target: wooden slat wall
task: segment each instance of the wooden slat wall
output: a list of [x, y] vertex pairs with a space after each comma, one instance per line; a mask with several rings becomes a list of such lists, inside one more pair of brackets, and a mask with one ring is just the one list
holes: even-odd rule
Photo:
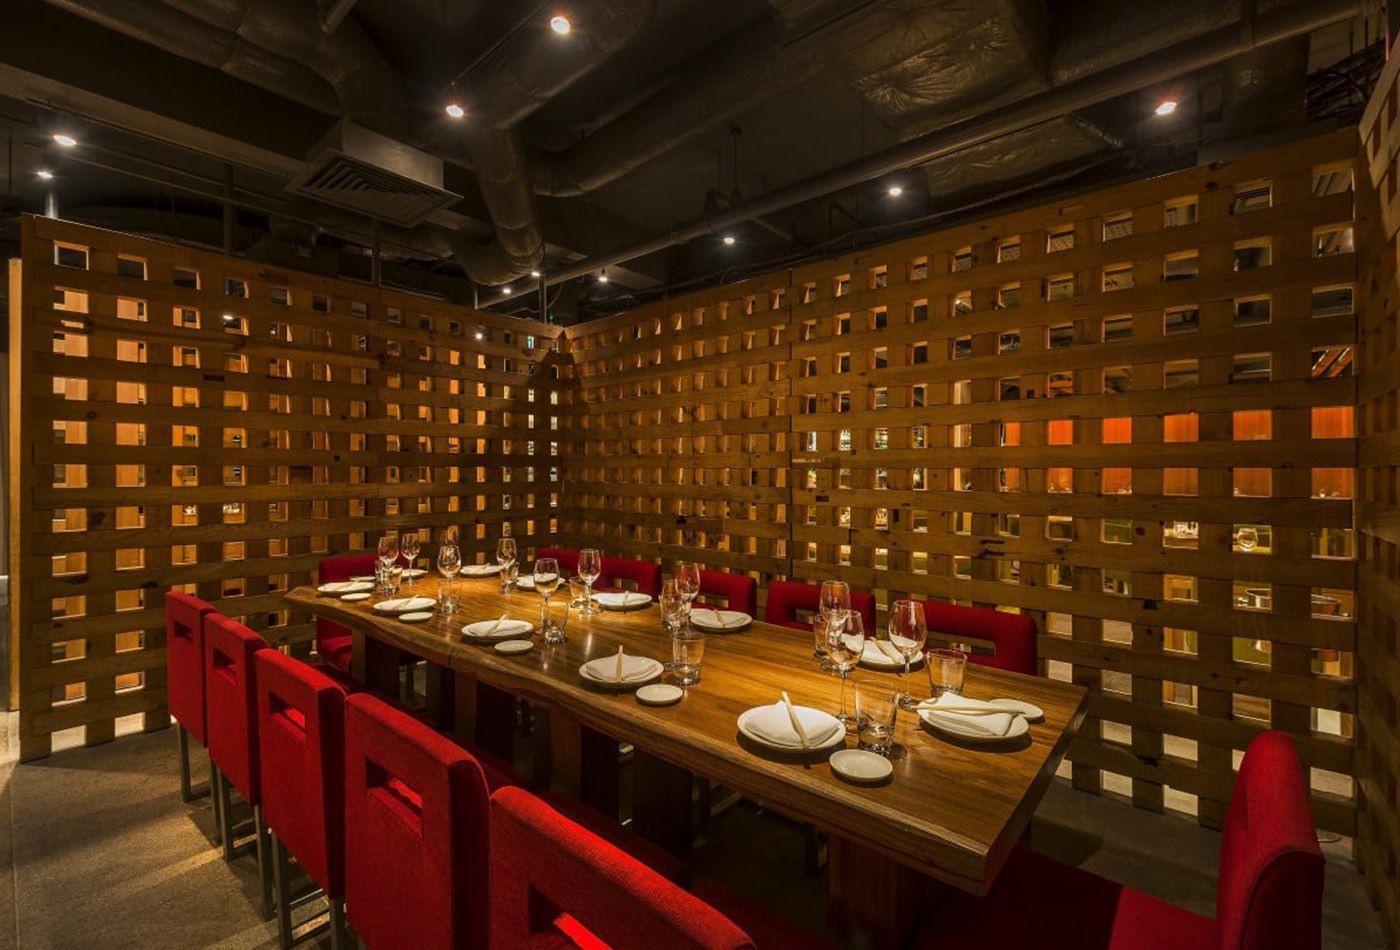
[[[1343, 132], [1205, 167], [1134, 183], [654, 305], [567, 331], [578, 379], [567, 450], [565, 521], [574, 543], [595, 542], [610, 553], [671, 559], [696, 546], [708, 564], [814, 581], [838, 575], [875, 592], [882, 605], [906, 592], [1032, 613], [1040, 623], [1045, 672], [1091, 688], [1091, 718], [1071, 752], [1075, 785], [1123, 792], [1144, 808], [1192, 811], [1211, 826], [1221, 822], [1241, 750], [1260, 729], [1279, 728], [1298, 734], [1322, 827], [1354, 833], [1353, 761], [1355, 569], [1352, 550], [1356, 313], [1339, 286], [1354, 296], [1357, 268], [1352, 239], [1355, 134]], [[1235, 544], [1235, 525], [1254, 525], [1259, 544], [1249, 553]], [[1168, 330], [1167, 311], [1194, 308], [1199, 318]]]
[[172, 585], [192, 591], [283, 645], [311, 638], [311, 617], [283, 607], [282, 590], [310, 581], [323, 555], [370, 548], [383, 531], [415, 529], [428, 537], [422, 557], [432, 556], [441, 533], [456, 529], [469, 562], [489, 557], [506, 525], [526, 545], [558, 528], [552, 506], [558, 490], [557, 329], [363, 285], [263, 267], [255, 263], [42, 218], [23, 220], [22, 262], [12, 263], [15, 468], [20, 478], [13, 530], [21, 740], [25, 759], [48, 753], [54, 732], [82, 726], [88, 745], [112, 738], [119, 718], [140, 713], [148, 730], [165, 725], [162, 593]]
[[1396, 642], [1400, 627], [1400, 343], [1396, 312], [1400, 305], [1400, 273], [1396, 267], [1400, 248], [1400, 167], [1400, 124], [1395, 120], [1400, 93], [1400, 58], [1391, 57], [1359, 128], [1367, 174], [1360, 176], [1364, 212], [1362, 273], [1367, 291], [1361, 323], [1362, 367], [1359, 382], [1357, 425], [1360, 439], [1357, 481], [1359, 644], [1357, 767], [1360, 807], [1356, 853], [1373, 899], [1378, 903], [1393, 936], [1400, 924], [1400, 745], [1400, 642]]

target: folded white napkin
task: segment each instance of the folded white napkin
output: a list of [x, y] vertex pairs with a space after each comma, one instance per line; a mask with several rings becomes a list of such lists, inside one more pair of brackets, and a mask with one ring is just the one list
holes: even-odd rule
[[977, 712], [970, 714], [952, 711], [942, 712], [935, 707], [942, 706], [951, 706], [976, 709], [996, 709], [996, 704], [944, 692], [921, 707], [921, 714], [929, 719], [951, 724], [948, 728], [982, 734], [992, 738], [1006, 737], [1017, 715], [1009, 713], [985, 713]]
[[[797, 749], [803, 748], [801, 739], [793, 726], [790, 714], [785, 704], [780, 701], [770, 706], [757, 707], [748, 714], [745, 721], [748, 729], [761, 739], [776, 746]], [[844, 728], [841, 723], [828, 713], [795, 704], [793, 708], [805, 731], [810, 745], [814, 747], [820, 746], [831, 740], [836, 731]]]
[[599, 682], [614, 683], [625, 683], [645, 679], [654, 673], [656, 669], [655, 661], [648, 658], [624, 655], [622, 661], [622, 679], [617, 679], [617, 655], [610, 655], [590, 661], [583, 666], [584, 675]]
[[638, 592], [624, 591], [626, 592], [610, 592], [596, 593], [594, 597], [595, 601], [605, 606], [614, 607], [624, 607], [635, 606], [650, 602], [651, 598]]
[[473, 564], [462, 567], [462, 572], [464, 575], [477, 577], [498, 573], [501, 569], [499, 564]]
[[466, 635], [479, 638], [515, 636], [531, 630], [531, 624], [527, 621], [512, 619], [499, 620], [490, 620], [478, 621], [467, 625], [462, 629]]
[[887, 641], [881, 640], [867, 639], [862, 654], [862, 661], [873, 665], [893, 668], [897, 666], [902, 669], [904, 662], [903, 656]]
[[707, 607], [697, 607], [692, 610], [692, 621], [698, 625], [713, 629], [728, 629], [741, 627], [748, 623], [752, 622], [752, 617], [743, 612], [726, 610]]
[[436, 605], [436, 600], [432, 598], [415, 596], [411, 597], [398, 598], [382, 601], [374, 605], [375, 610], [394, 613], [428, 610]]

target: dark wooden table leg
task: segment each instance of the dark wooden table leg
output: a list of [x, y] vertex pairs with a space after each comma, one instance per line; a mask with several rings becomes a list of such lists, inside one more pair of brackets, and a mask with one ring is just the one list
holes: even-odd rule
[[833, 833], [828, 838], [827, 894], [827, 934], [838, 945], [856, 950], [881, 950], [904, 947], [914, 933], [926, 909], [928, 881], [925, 877], [877, 852]]
[[426, 714], [430, 722], [438, 729], [451, 730], [455, 724], [456, 707], [455, 696], [456, 677], [450, 669], [430, 661], [426, 665]]
[[366, 636], [361, 630], [352, 630], [352, 675], [368, 689], [395, 699], [399, 698], [399, 651], [372, 637]]
[[608, 817], [619, 818], [621, 770], [619, 743], [614, 739], [587, 727], [582, 727], [580, 734], [580, 796], [582, 800]]
[[638, 750], [634, 755], [633, 776], [633, 826], [642, 835], [683, 860], [688, 859], [693, 837], [692, 815], [692, 797], [693, 777], [689, 771]]
[[545, 710], [540, 707], [535, 736], [535, 785], [577, 798], [582, 788], [581, 773], [581, 738], [582, 726], [576, 720], [557, 710]]

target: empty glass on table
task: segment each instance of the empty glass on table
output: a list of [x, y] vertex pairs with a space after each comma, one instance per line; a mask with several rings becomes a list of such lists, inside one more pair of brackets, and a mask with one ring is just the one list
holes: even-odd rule
[[602, 568], [601, 563], [602, 557], [600, 549], [586, 548], [580, 551], [577, 566], [577, 574], [584, 583], [585, 587], [585, 594], [581, 612], [586, 616], [592, 616], [600, 611], [592, 598], [592, 586], [601, 575]]
[[515, 539], [511, 537], [503, 537], [497, 541], [496, 559], [501, 568], [502, 588], [502, 593], [508, 593], [515, 588], [515, 581], [518, 574], [518, 553]]
[[377, 562], [379, 570], [376, 571], [376, 578], [381, 590], [386, 593], [392, 593], [394, 587], [393, 580], [393, 568], [400, 555], [397, 537], [386, 535], [379, 539], [377, 547]]
[[404, 576], [404, 587], [412, 587], [415, 576], [414, 572], [416, 560], [420, 551], [420, 540], [417, 532], [405, 532], [400, 539], [400, 551], [407, 565]]
[[687, 617], [687, 604], [678, 579], [673, 577], [664, 581], [658, 601], [663, 623], [668, 633], [673, 636]]
[[888, 624], [889, 643], [904, 660], [904, 668], [902, 673], [900, 706], [907, 710], [913, 710], [920, 700], [912, 695], [909, 676], [912, 661], [922, 652], [927, 641], [927, 628], [923, 604], [915, 600], [899, 599], [891, 605]]
[[854, 684], [855, 712], [857, 723], [859, 748], [887, 756], [893, 748], [899, 705], [899, 692], [890, 688], [888, 681], [868, 680], [859, 680]]
[[842, 581], [830, 580], [822, 583], [819, 598], [819, 611], [822, 617], [838, 624], [843, 624], [846, 618], [851, 613], [851, 601], [849, 585]]
[[541, 613], [541, 632], [546, 643], [563, 642], [563, 630], [554, 631], [549, 612], [550, 598], [560, 585], [561, 579], [559, 566], [556, 558], [541, 558], [536, 560], [533, 570], [533, 580], [534, 588], [543, 598]]
[[690, 623], [682, 606], [678, 625], [671, 635], [672, 659], [671, 668], [681, 686], [693, 685], [699, 682], [701, 677], [701, 666], [705, 645], [705, 634]]
[[677, 587], [684, 599], [685, 609], [688, 616], [693, 603], [700, 591], [701, 569], [698, 563], [690, 561], [683, 561], [678, 563], [674, 577]]
[[927, 652], [925, 660], [932, 695], [936, 697], [944, 693], [962, 694], [967, 657], [966, 653], [953, 649], [938, 648]]
[[436, 562], [438, 571], [445, 580], [439, 587], [439, 603], [444, 613], [451, 614], [455, 612], [457, 607], [457, 599], [451, 584], [461, 568], [461, 559], [460, 550], [454, 541], [448, 540], [439, 544]]
[[838, 673], [840, 680], [840, 706], [836, 716], [846, 727], [848, 733], [856, 732], [856, 717], [847, 712], [846, 699], [846, 681], [849, 672], [859, 664], [865, 648], [865, 636], [862, 617], [852, 612], [843, 624], [827, 623], [822, 627], [826, 632], [826, 652], [832, 668]]

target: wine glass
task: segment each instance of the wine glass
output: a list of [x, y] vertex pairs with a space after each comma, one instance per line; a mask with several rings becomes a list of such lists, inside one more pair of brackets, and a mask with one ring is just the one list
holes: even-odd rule
[[699, 564], [695, 562], [682, 561], [678, 563], [674, 578], [677, 584], [678, 589], [684, 598], [687, 612], [700, 592], [701, 576], [701, 570]]
[[672, 636], [676, 635], [677, 629], [686, 617], [686, 600], [678, 579], [673, 577], [665, 580], [658, 600], [664, 625]]
[[394, 563], [399, 559], [399, 546], [396, 538], [386, 534], [379, 539], [377, 547], [377, 556], [384, 578], [383, 586], [386, 591], [391, 588], [391, 574]]
[[452, 540], [446, 540], [439, 544], [437, 556], [437, 569], [444, 579], [442, 605], [445, 613], [450, 614], [456, 610], [456, 602], [452, 595], [452, 581], [461, 569], [461, 554], [457, 544]]
[[[927, 640], [927, 627], [923, 605], [916, 600], [902, 599], [895, 601], [891, 609], [888, 624], [889, 642], [904, 659], [903, 677], [908, 677], [912, 660], [922, 652]], [[899, 702], [902, 708], [913, 710], [919, 703], [906, 691], [902, 691]]]
[[588, 548], [580, 550], [577, 566], [577, 574], [585, 583], [585, 602], [581, 611], [584, 616], [592, 616], [600, 611], [592, 599], [592, 586], [601, 574], [602, 570], [601, 559], [603, 558], [599, 549]]
[[412, 572], [421, 547], [417, 532], [405, 532], [400, 539], [400, 551], [407, 564], [408, 570], [405, 574], [406, 581], [405, 586], [411, 587], [415, 576]]
[[511, 537], [503, 537], [497, 541], [496, 559], [501, 568], [502, 580], [502, 593], [509, 593], [513, 587], [512, 568], [516, 566], [518, 555], [516, 541]]
[[845, 582], [832, 580], [823, 582], [820, 593], [819, 607], [822, 617], [839, 626], [843, 625], [851, 611], [850, 588]]
[[552, 627], [549, 616], [549, 597], [559, 588], [561, 581], [559, 565], [556, 558], [541, 558], [536, 560], [533, 570], [533, 579], [534, 589], [543, 596], [541, 616], [541, 630], [547, 642], [555, 642], [550, 639]]
[[828, 622], [826, 626], [827, 634], [826, 651], [832, 665], [840, 677], [840, 708], [836, 716], [845, 726], [848, 732], [855, 732], [857, 718], [847, 713], [845, 687], [848, 673], [858, 665], [864, 652], [865, 636], [862, 617], [857, 613], [850, 613], [842, 624]]

